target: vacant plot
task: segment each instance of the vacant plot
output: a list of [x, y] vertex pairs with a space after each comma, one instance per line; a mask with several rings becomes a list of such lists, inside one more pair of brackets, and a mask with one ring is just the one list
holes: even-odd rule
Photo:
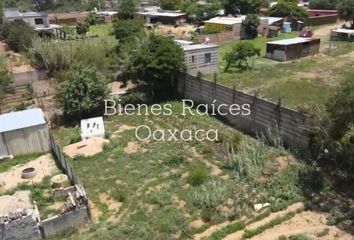
[[[316, 36], [320, 37], [322, 41], [321, 49], [322, 53], [294, 61], [283, 63], [263, 58], [267, 42], [272, 40], [262, 37], [252, 40], [248, 40], [261, 49], [261, 57], [254, 60], [250, 60], [250, 65], [255, 65], [252, 70], [243, 71], [236, 68], [231, 68], [228, 72], [224, 72], [225, 62], [224, 57], [226, 52], [230, 51], [233, 43], [229, 43], [221, 46], [220, 56], [221, 62], [217, 82], [221, 84], [229, 86], [253, 94], [257, 94], [262, 97], [275, 102], [281, 99], [283, 104], [295, 108], [303, 109], [308, 106], [313, 104], [323, 106], [328, 100], [331, 94], [349, 68], [353, 68], [354, 60], [352, 53], [354, 50], [354, 44], [342, 43], [337, 43], [329, 45], [327, 36], [323, 35], [323, 28], [318, 28], [314, 31]], [[276, 39], [281, 39], [295, 37], [298, 33], [294, 32], [289, 34], [282, 34]], [[329, 29], [337, 25], [323, 27], [330, 35]], [[214, 80], [214, 76], [206, 76], [209, 80]]]
[[[269, 202], [274, 210], [281, 209], [296, 200], [303, 198], [299, 175], [304, 169], [304, 164], [296, 159], [284, 150], [268, 147], [261, 142], [243, 135], [213, 118], [204, 116], [182, 116], [182, 103], [172, 102], [173, 115], [169, 116], [116, 116], [105, 119], [105, 128], [111, 137], [109, 144], [105, 145], [102, 152], [90, 157], [76, 157], [71, 163], [88, 193], [93, 211], [93, 222], [86, 227], [58, 238], [75, 239], [187, 239], [214, 225], [239, 218], [245, 215], [253, 215], [253, 204]], [[158, 141], [154, 140], [138, 141], [135, 136], [135, 128], [143, 124], [148, 125], [152, 130], [159, 129], [219, 129], [220, 140], [216, 142], [182, 141]], [[70, 143], [70, 132], [78, 130], [74, 128], [62, 128], [55, 130], [56, 139], [64, 146]], [[281, 165], [278, 160], [282, 156]]]

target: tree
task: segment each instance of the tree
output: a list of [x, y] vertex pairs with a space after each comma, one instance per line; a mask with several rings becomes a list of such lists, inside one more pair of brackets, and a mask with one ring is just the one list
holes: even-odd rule
[[314, 9], [330, 9], [328, 10], [336, 9], [336, 8], [338, 1], [339, 0], [310, 0], [309, 4], [309, 8]]
[[83, 38], [84, 38], [89, 30], [89, 28], [88, 24], [81, 23], [77, 23], [76, 28], [76, 33], [82, 37]]
[[6, 41], [9, 47], [14, 51], [18, 52], [27, 50], [32, 44], [32, 40], [35, 35], [35, 32], [33, 28], [28, 24], [23, 21], [14, 21], [12, 22], [4, 22], [1, 29], [1, 36], [6, 39]]
[[346, 21], [350, 22], [352, 30], [353, 28], [354, 30], [354, 1], [352, 0], [343, 0], [338, 4], [337, 9], [339, 14], [339, 18]]
[[10, 86], [11, 80], [9, 74], [5, 66], [0, 66], [0, 114], [1, 112], [1, 108], [3, 99], [6, 94], [10, 92], [11, 88], [11, 84]]
[[174, 89], [176, 81], [180, 72], [185, 70], [184, 57], [182, 48], [176, 44], [173, 40], [167, 37], [151, 34], [147, 38], [140, 41], [138, 48], [129, 55], [132, 56], [131, 63], [132, 68], [131, 69], [133, 75], [146, 82], [151, 86], [154, 95], [162, 98], [167, 97], [171, 97], [172, 90]]
[[310, 149], [314, 159], [322, 160], [327, 164], [335, 163], [335, 167], [342, 171], [349, 173], [349, 176], [353, 177], [352, 173], [354, 169], [354, 82], [352, 78], [352, 72], [348, 71], [343, 82], [341, 83], [333, 97], [328, 102], [326, 106], [326, 114], [323, 113], [315, 115], [314, 122], [317, 120], [317, 128], [313, 129], [310, 135]]
[[242, 23], [242, 25], [245, 30], [245, 31], [247, 38], [251, 38], [252, 39], [257, 37], [258, 35], [258, 27], [260, 23], [260, 18], [255, 14], [248, 14], [245, 19]]
[[179, 8], [181, 4], [181, 0], [159, 0], [159, 4], [162, 9], [167, 10], [175, 10], [179, 9]]
[[85, 18], [85, 23], [90, 26], [95, 25], [96, 25], [98, 21], [97, 20], [97, 14], [93, 12], [90, 12], [87, 16], [86, 20]]
[[144, 25], [142, 21], [136, 20], [122, 20], [118, 19], [114, 21], [112, 34], [122, 43], [128, 42], [135, 38], [144, 34]]
[[101, 74], [97, 72], [96, 68], [90, 65], [84, 64], [81, 63], [70, 68], [66, 76], [66, 80], [59, 83], [55, 89], [55, 100], [62, 109], [66, 117], [77, 119], [90, 116], [94, 114], [101, 114], [103, 110], [101, 107], [108, 92], [107, 81]]
[[257, 13], [261, 6], [265, 4], [266, 1], [264, 0], [225, 0], [224, 4], [224, 8], [227, 14], [237, 15], [240, 14], [244, 15], [252, 13], [253, 14]]
[[53, 1], [55, 0], [32, 0], [35, 10], [40, 12], [43, 11], [53, 8], [55, 2]]
[[121, 19], [131, 19], [133, 15], [133, 14], [136, 10], [137, 6], [137, 2], [134, 0], [122, 0], [119, 6], [118, 11], [118, 18]]
[[226, 54], [224, 58], [226, 62], [225, 71], [225, 72], [229, 70], [229, 69], [233, 64], [237, 63], [237, 67], [241, 68], [244, 67], [248, 68], [249, 67], [248, 62], [248, 58], [258, 56], [260, 55], [260, 49], [256, 48], [255, 48], [253, 44], [247, 41], [240, 41], [233, 46], [231, 51], [227, 53]]
[[307, 19], [307, 15], [308, 17], [307, 11], [304, 7], [298, 6], [294, 3], [290, 2], [280, 1], [275, 5], [270, 8], [269, 12], [269, 16], [276, 17], [280, 17], [285, 18], [285, 17], [291, 22], [301, 21], [305, 22]]

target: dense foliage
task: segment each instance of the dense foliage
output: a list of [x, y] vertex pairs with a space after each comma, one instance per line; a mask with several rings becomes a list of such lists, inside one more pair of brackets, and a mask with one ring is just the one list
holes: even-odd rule
[[179, 72], [184, 70], [184, 55], [182, 50], [172, 39], [157, 35], [152, 34], [139, 43], [138, 50], [132, 52], [132, 56], [130, 64], [132, 73], [134, 75], [139, 79], [143, 80], [151, 85], [155, 95], [160, 93], [160, 97], [171, 96], [171, 91], [177, 79]]
[[231, 66], [236, 63], [239, 68], [245, 67], [247, 68], [249, 67], [248, 62], [248, 58], [258, 56], [260, 55], [260, 49], [256, 48], [252, 43], [245, 41], [240, 41], [233, 46], [231, 51], [226, 53], [224, 59], [225, 57], [226, 64], [225, 68], [225, 72], [228, 71]]
[[7, 70], [3, 64], [1, 62], [0, 69], [0, 114], [1, 112], [1, 104], [3, 99], [6, 94], [10, 92], [11, 89], [10, 84], [11, 83], [9, 74]]
[[304, 7], [298, 6], [294, 3], [290, 2], [281, 1], [275, 5], [270, 8], [269, 12], [269, 16], [276, 17], [285, 17], [291, 22], [297, 21], [301, 21], [305, 22], [307, 18], [307, 11]]
[[177, 10], [179, 7], [181, 3], [181, 0], [159, 0], [160, 7], [163, 9], [168, 10]]
[[137, 1], [135, 0], [122, 0], [119, 6], [118, 11], [118, 18], [121, 19], [130, 19], [135, 11], [136, 11], [137, 5]]
[[33, 42], [33, 49], [30, 50], [30, 54], [33, 60], [40, 66], [44, 67], [51, 72], [63, 70], [76, 63], [82, 62], [93, 66], [100, 71], [106, 74], [107, 71], [111, 64], [110, 54], [115, 45], [115, 42], [109, 39], [85, 39], [78, 41], [63, 41], [55, 42], [39, 38], [35, 38]]
[[327, 9], [332, 10], [336, 9], [336, 8], [338, 1], [339, 0], [310, 0], [309, 5], [310, 8], [313, 9]]
[[112, 34], [122, 43], [134, 41], [135, 38], [143, 35], [144, 33], [144, 25], [142, 21], [136, 20], [124, 20], [118, 19], [114, 21]]
[[17, 52], [26, 50], [27, 49], [32, 45], [32, 40], [35, 34], [35, 32], [33, 28], [29, 25], [23, 21], [15, 21], [11, 22], [5, 22], [2, 24], [1, 31], [1, 35], [6, 41], [9, 47], [13, 50]]
[[85, 64], [78, 64], [71, 67], [66, 76], [66, 80], [57, 84], [55, 90], [55, 98], [58, 104], [62, 109], [67, 117], [78, 119], [89, 116], [102, 114], [103, 108], [101, 107], [104, 102], [104, 100], [108, 93], [108, 89], [106, 79], [99, 73], [95, 67]]
[[257, 13], [258, 11], [266, 2], [265, 0], [225, 0], [224, 4], [224, 8], [227, 14], [231, 14], [233, 15], [240, 14], [244, 15], [252, 13]]
[[352, 72], [348, 71], [345, 78], [334, 95], [329, 101], [327, 105], [327, 114], [317, 114], [316, 119], [320, 128], [315, 129], [311, 135], [311, 149], [314, 159], [318, 159], [323, 160], [326, 164], [331, 164], [335, 163], [336, 167], [340, 166], [340, 170], [344, 170], [351, 178], [351, 173], [354, 169], [354, 82], [352, 78]]
[[258, 35], [258, 29], [257, 29], [260, 23], [260, 18], [255, 14], [248, 14], [245, 19], [242, 23], [243, 28], [244, 28], [246, 35], [247, 38], [251, 38], [252, 39], [257, 37]]
[[342, 0], [338, 5], [338, 11], [340, 19], [347, 21], [349, 21], [351, 25], [351, 28], [354, 29], [354, 1], [350, 0]]

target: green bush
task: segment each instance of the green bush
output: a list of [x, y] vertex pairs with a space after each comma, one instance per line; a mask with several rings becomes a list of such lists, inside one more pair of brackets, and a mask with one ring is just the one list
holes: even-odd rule
[[74, 130], [70, 136], [70, 138], [69, 143], [72, 144], [76, 143], [81, 141], [81, 136], [80, 131], [81, 130], [77, 129], [75, 131]]
[[304, 234], [295, 234], [297, 235], [290, 236], [289, 239], [290, 240], [310, 240], [310, 238]]
[[24, 51], [28, 50], [32, 45], [32, 40], [35, 35], [35, 32], [33, 28], [28, 24], [23, 21], [15, 21], [11, 22], [5, 22], [2, 26], [1, 31], [1, 35], [5, 38], [8, 45], [12, 50], [17, 52]]
[[197, 186], [202, 184], [209, 176], [209, 172], [205, 165], [200, 163], [201, 164], [196, 164], [191, 167], [189, 171], [189, 176], [188, 174], [187, 182], [193, 186]]
[[171, 165], [179, 165], [183, 163], [184, 159], [185, 158], [181, 155], [172, 155], [168, 161], [168, 164]]
[[236, 232], [245, 228], [246, 226], [247, 225], [243, 222], [236, 222], [228, 225], [226, 227], [211, 234], [206, 240], [218, 240], [222, 239], [228, 235], [232, 233]]
[[203, 208], [201, 212], [201, 219], [205, 222], [210, 222], [213, 218], [214, 210], [210, 208]]

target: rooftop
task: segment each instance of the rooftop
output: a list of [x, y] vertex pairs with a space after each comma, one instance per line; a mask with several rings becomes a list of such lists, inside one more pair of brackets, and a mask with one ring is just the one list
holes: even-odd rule
[[208, 20], [204, 21], [204, 23], [205, 23], [224, 24], [225, 25], [233, 25], [238, 23], [242, 23], [246, 16], [243, 16], [239, 17], [218, 17], [212, 18]]
[[341, 33], [354, 34], [354, 29], [344, 29], [340, 28], [342, 29], [334, 29], [331, 31]]
[[41, 109], [37, 108], [33, 108], [35, 109], [31, 109], [22, 111], [8, 113], [0, 115], [0, 133], [7, 132], [19, 129], [40, 125], [42, 124], [46, 124], [45, 117], [44, 119], [44, 114]]
[[144, 15], [154, 16], [169, 17], [179, 17], [187, 15], [185, 14], [187, 13], [179, 12], [152, 12], [148, 11], [150, 12], [137, 12], [137, 14]]
[[207, 44], [203, 43], [205, 44], [198, 44], [184, 45], [180, 47], [182, 47], [184, 51], [197, 50], [202, 49], [213, 48], [218, 47], [218, 45], [209, 43]]
[[17, 9], [13, 8], [7, 8], [5, 9], [4, 10], [4, 17], [7, 18], [16, 18], [33, 17], [40, 17], [48, 15], [46, 13], [38, 12], [21, 12]]
[[312, 38], [307, 38], [297, 37], [295, 38], [279, 40], [270, 42], [267, 42], [267, 44], [284, 45], [288, 45], [302, 43], [309, 42], [314, 39]]

